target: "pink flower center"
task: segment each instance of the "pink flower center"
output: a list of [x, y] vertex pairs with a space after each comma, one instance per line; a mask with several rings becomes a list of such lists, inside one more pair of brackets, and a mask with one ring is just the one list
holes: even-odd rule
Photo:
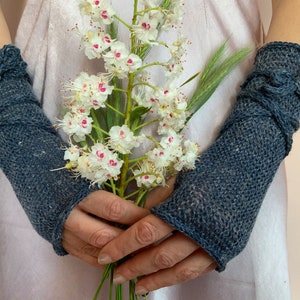
[[98, 150], [97, 152], [96, 150], [96, 154], [98, 158], [103, 159], [105, 156], [106, 155], [102, 152]]
[[107, 43], [111, 43], [111, 41], [110, 37], [106, 35], [105, 37], [104, 35], [103, 41]]
[[109, 162], [110, 165], [115, 167], [116, 165], [117, 167], [117, 162], [116, 161], [111, 159]]
[[98, 86], [98, 90], [101, 92], [106, 92], [106, 89], [103, 83], [99, 83]]
[[94, 106], [98, 106], [99, 104], [100, 103], [96, 100], [93, 100], [92, 103]]
[[81, 123], [83, 128], [86, 128], [87, 126], [87, 122], [88, 124], [87, 120], [82, 120], [82, 122]]
[[151, 29], [151, 25], [145, 22], [144, 23], [143, 21], [142, 26], [145, 30], [150, 30]]
[[121, 56], [121, 53], [116, 51], [115, 53], [115, 57], [118, 58], [122, 57]]
[[101, 1], [97, 0], [93, 2], [95, 3], [94, 4], [98, 6], [100, 3], [100, 2]]
[[107, 19], [108, 18], [108, 14], [107, 10], [104, 10], [100, 13], [102, 14], [100, 14], [103, 19]]

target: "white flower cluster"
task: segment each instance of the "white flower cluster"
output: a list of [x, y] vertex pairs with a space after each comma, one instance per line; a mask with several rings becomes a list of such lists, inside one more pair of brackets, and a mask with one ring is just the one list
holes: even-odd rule
[[[159, 32], [173, 29], [181, 23], [183, 12], [183, 0], [140, 0], [134, 14], [132, 24], [128, 24], [117, 15], [109, 0], [81, 0], [80, 7], [82, 14], [90, 19], [91, 27], [87, 32], [81, 32], [82, 42], [86, 56], [90, 59], [103, 59], [106, 74], [90, 75], [83, 71], [75, 80], [65, 84], [67, 95], [65, 103], [67, 111], [59, 125], [70, 137], [71, 145], [65, 152], [65, 158], [67, 165], [80, 175], [97, 184], [112, 184], [112, 180], [118, 182], [124, 171], [126, 176], [126, 185], [134, 178], [138, 187], [149, 189], [165, 183], [165, 178], [185, 168], [189, 169], [193, 168], [199, 150], [197, 144], [185, 139], [181, 132], [189, 115], [186, 98], [173, 82], [182, 72], [182, 57], [185, 53], [184, 45], [187, 40], [179, 35], [177, 40], [169, 44], [158, 41]], [[162, 44], [170, 50], [170, 60], [163, 62], [144, 63], [143, 51], [148, 48], [160, 45]], [[125, 43], [118, 40], [114, 32], [110, 31], [115, 20], [127, 27], [131, 36], [130, 50]], [[153, 65], [159, 65], [163, 70], [166, 78], [165, 82], [161, 87], [151, 83], [147, 70]], [[140, 133], [141, 128], [149, 126], [156, 122], [157, 134], [158, 140]], [[149, 148], [141, 156], [133, 158], [131, 154], [144, 143], [146, 139], [150, 140], [154, 146]], [[116, 93], [122, 93], [124, 97], [119, 99], [123, 103], [118, 103], [114, 106], [112, 99]], [[148, 113], [158, 118], [154, 120], [144, 117]], [[125, 79], [121, 85], [116, 84], [116, 77], [119, 81]], [[122, 122], [116, 121], [121, 118]]]
[[180, 171], [184, 168], [190, 169], [194, 168], [194, 164], [199, 150], [197, 144], [188, 140], [184, 140], [183, 135], [170, 131], [168, 135], [162, 138], [158, 146], [152, 149], [146, 153], [147, 158], [140, 165], [139, 169], [132, 171], [136, 177], [138, 188], [143, 186], [150, 188], [160, 185], [164, 185], [166, 177], [170, 171], [173, 172], [173, 170]]
[[112, 92], [114, 87], [108, 84], [111, 77], [101, 74], [96, 76], [94, 75], [89, 76], [87, 73], [83, 72], [72, 82], [66, 83], [65, 86], [69, 93], [70, 94], [65, 104], [69, 111], [64, 116], [60, 123], [60, 125], [66, 134], [73, 137], [76, 142], [85, 140], [85, 136], [90, 134], [92, 130], [92, 124], [93, 120], [90, 116], [90, 110], [106, 106], [104, 104], [108, 97]]

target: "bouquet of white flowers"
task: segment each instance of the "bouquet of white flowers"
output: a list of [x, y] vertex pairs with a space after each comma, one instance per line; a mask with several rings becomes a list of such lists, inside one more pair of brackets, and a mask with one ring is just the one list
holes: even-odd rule
[[[80, 9], [85, 18], [89, 18], [90, 28], [85, 32], [76, 26], [77, 31], [81, 36], [85, 54], [90, 59], [102, 59], [106, 72], [92, 75], [82, 72], [75, 80], [65, 83], [65, 101], [66, 113], [58, 124], [69, 137], [70, 145], [65, 151], [66, 168], [70, 169], [75, 174], [90, 180], [92, 184], [112, 192], [123, 198], [132, 200], [138, 205], [143, 205], [148, 191], [156, 186], [165, 184], [167, 178], [184, 169], [192, 169], [199, 154], [199, 148], [197, 144], [185, 138], [181, 131], [192, 116], [209, 98], [222, 80], [239, 61], [249, 52], [246, 48], [224, 58], [226, 43], [222, 44], [208, 61], [204, 70], [192, 76], [179, 86], [175, 84], [183, 70], [183, 58], [186, 52], [187, 41], [180, 33], [180, 24], [183, 18], [184, 0], [134, 0], [131, 22], [124, 20], [108, 0], [80, 0]], [[148, 54], [153, 47], [163, 47], [169, 51], [169, 59], [162, 62], [148, 60]], [[198, 86], [190, 100], [186, 98], [180, 88], [195, 78], [199, 78]], [[159, 86], [151, 82], [150, 68], [161, 68], [166, 79]], [[159, 39], [161, 31], [173, 31], [177, 31], [177, 38], [169, 43]], [[95, 298], [97, 298], [104, 282], [112, 276], [114, 265], [109, 265], [104, 272], [103, 277]], [[129, 33], [129, 41], [119, 41], [117, 33], [118, 26], [125, 26]], [[123, 299], [122, 285], [117, 285], [114, 293], [112, 289], [110, 299], [115, 295], [115, 299]], [[129, 299], [139, 299], [134, 294], [134, 281], [130, 281]], [[138, 150], [147, 143], [146, 151]], [[148, 134], [150, 126], [153, 134]]]

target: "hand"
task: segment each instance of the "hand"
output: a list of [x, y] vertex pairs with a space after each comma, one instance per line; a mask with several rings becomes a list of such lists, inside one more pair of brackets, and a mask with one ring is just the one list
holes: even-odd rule
[[[193, 241], [181, 233], [176, 231], [169, 225], [154, 215], [149, 214], [131, 226], [125, 231], [105, 246], [104, 246], [99, 255], [99, 262], [101, 265], [117, 261], [129, 255], [132, 256], [117, 268], [114, 275], [114, 283], [122, 283], [128, 280], [143, 276], [136, 284], [136, 294], [142, 295], [146, 293], [163, 287], [181, 283], [195, 278], [203, 274], [215, 269], [216, 265], [213, 259]], [[159, 196], [158, 202], [163, 201], [163, 196], [169, 197], [172, 188], [166, 189], [161, 188], [154, 191], [149, 198], [148, 205], [155, 202], [154, 197]]]
[[112, 222], [126, 225], [130, 225], [149, 214], [149, 210], [137, 207], [132, 203], [125, 201], [119, 197], [111, 193], [101, 190], [99, 190], [90, 194], [72, 210], [65, 223], [62, 236], [62, 244], [65, 250], [70, 254], [92, 265], [99, 267], [97, 260], [100, 249], [107, 243], [120, 234], [122, 230], [112, 225]]

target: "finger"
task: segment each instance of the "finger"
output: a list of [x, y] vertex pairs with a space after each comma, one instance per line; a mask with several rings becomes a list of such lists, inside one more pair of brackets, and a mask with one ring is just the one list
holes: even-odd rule
[[136, 295], [142, 295], [160, 288], [178, 284], [186, 282], [194, 279], [211, 271], [215, 269], [216, 265], [210, 256], [202, 249], [197, 250], [191, 255], [184, 260], [177, 264], [173, 268], [165, 269], [144, 277], [136, 283]]
[[68, 230], [72, 232], [79, 238], [85, 242], [89, 244], [98, 248], [102, 248], [106, 244], [121, 233], [123, 231], [89, 215], [85, 212], [81, 210], [77, 207], [72, 210], [67, 219], [64, 225], [64, 229]]
[[101, 250], [98, 258], [99, 264], [107, 264], [120, 259], [136, 251], [161, 240], [163, 238], [170, 234], [174, 230], [171, 226], [163, 221], [157, 217], [153, 215], [149, 215], [134, 224], [121, 234], [105, 246]]
[[83, 253], [87, 255], [95, 258], [97, 257], [100, 250], [100, 249], [85, 242], [81, 239], [79, 238], [70, 231], [69, 230], [65, 230], [63, 231], [62, 240], [62, 244], [64, 248], [67, 252], [67, 250], [64, 246], [67, 245], [67, 247], [72, 247], [70, 248], [75, 249], [79, 252]]
[[167, 269], [172, 267], [178, 263], [186, 258], [199, 248], [199, 247], [196, 243], [185, 236], [181, 233], [176, 233], [165, 240], [158, 245], [150, 248], [139, 253], [123, 263], [115, 270], [114, 279], [114, 283], [122, 283], [128, 280], [133, 279], [138, 277], [156, 272], [162, 269]]
[[127, 201], [109, 192], [103, 190], [99, 190], [94, 192], [90, 194], [82, 201], [78, 205], [79, 208], [87, 212], [104, 219], [122, 224], [132, 224], [143, 217], [150, 213], [149, 211], [143, 208], [137, 206], [129, 201]]
[[176, 179], [176, 177], [174, 176], [167, 180], [167, 181], [165, 186], [158, 187], [154, 189], [148, 194], [147, 199], [145, 204], [145, 208], [150, 209], [150, 208], [158, 205], [167, 199], [172, 193], [173, 192]]
[[85, 248], [83, 245], [80, 246], [79, 247], [80, 243], [76, 244], [75, 246], [67, 241], [65, 240], [62, 242], [64, 249], [71, 255], [89, 264], [98, 268], [102, 269], [102, 268], [98, 263], [98, 262], [97, 258], [93, 255], [91, 255], [82, 250], [82, 246]]

